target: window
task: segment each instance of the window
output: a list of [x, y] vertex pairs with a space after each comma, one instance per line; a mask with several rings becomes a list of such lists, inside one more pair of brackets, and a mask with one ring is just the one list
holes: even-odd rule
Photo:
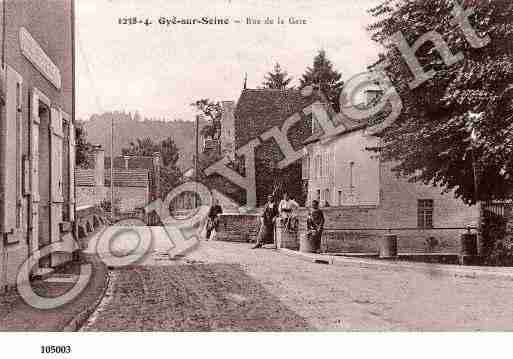
[[309, 179], [310, 163], [310, 159], [308, 155], [306, 155], [302, 160], [302, 178], [303, 180], [307, 180]]
[[325, 205], [326, 203], [326, 202], [330, 205], [331, 204], [330, 191], [329, 189], [325, 189], [324, 194], [324, 200], [325, 202], [322, 204]]
[[319, 178], [323, 178], [323, 158], [322, 154], [318, 156], [319, 160], [319, 168], [320, 166], [319, 173]]
[[338, 192], [338, 205], [341, 206], [342, 204], [342, 192], [340, 189]]
[[433, 210], [434, 204], [432, 199], [418, 199], [418, 228], [433, 228]]
[[321, 200], [321, 193], [320, 189], [317, 189], [317, 194], [316, 198], [317, 196], [317, 201], [320, 202]]

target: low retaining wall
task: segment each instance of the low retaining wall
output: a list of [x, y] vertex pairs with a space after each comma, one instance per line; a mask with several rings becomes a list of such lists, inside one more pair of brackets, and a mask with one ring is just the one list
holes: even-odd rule
[[238, 242], [255, 242], [257, 236], [260, 224], [260, 214], [223, 214], [219, 216], [219, 227], [216, 236], [216, 240]]
[[[467, 228], [455, 229], [445, 229], [441, 228], [427, 229], [405, 229], [398, 226], [388, 231], [380, 219], [380, 209], [372, 206], [362, 207], [333, 208], [323, 209], [325, 220], [325, 230], [322, 237], [321, 246], [321, 251], [335, 253], [379, 253], [379, 240], [389, 233], [398, 236], [398, 253], [436, 253], [453, 254], [460, 253], [461, 249], [460, 239], [462, 234], [467, 232]], [[300, 233], [306, 233], [306, 220], [308, 213], [308, 209], [302, 208], [298, 214], [300, 221]]]
[[84, 243], [84, 239], [90, 234], [102, 226], [108, 223], [105, 213], [99, 206], [84, 206], [80, 207], [77, 207], [76, 214], [76, 237], [79, 244], [82, 249], [86, 249], [87, 243]]
[[321, 250], [325, 252], [372, 253], [377, 253], [379, 249], [379, 239], [388, 234], [393, 234], [397, 236], [398, 242], [398, 252], [403, 253], [460, 253], [461, 249], [460, 239], [462, 234], [468, 232], [463, 229], [447, 229], [419, 230], [410, 229], [412, 230], [395, 230], [389, 231], [385, 230], [339, 231], [324, 231], [321, 246]]

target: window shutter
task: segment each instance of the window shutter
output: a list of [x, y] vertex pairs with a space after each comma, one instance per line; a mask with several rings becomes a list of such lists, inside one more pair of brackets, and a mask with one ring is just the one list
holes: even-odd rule
[[21, 110], [22, 78], [11, 68], [7, 66], [5, 72], [2, 73], [3, 81], [3, 91], [5, 95], [5, 103], [2, 110], [0, 130], [0, 143], [1, 148], [0, 167], [2, 190], [2, 203], [0, 225], [3, 233], [14, 233], [14, 230], [21, 228], [21, 164], [22, 150], [21, 137], [22, 123]]
[[62, 163], [63, 143], [63, 133], [61, 112], [59, 109], [52, 107], [51, 110], [51, 178], [52, 198], [52, 202], [57, 203], [63, 203], [63, 198]]
[[69, 188], [69, 217], [70, 221], [74, 221], [75, 217], [75, 212], [74, 214], [75, 206], [75, 190], [74, 192], [75, 186], [75, 128], [72, 119], [70, 119], [69, 124], [69, 167], [70, 165], [69, 172], [69, 182], [68, 180]]
[[32, 201], [36, 203], [40, 201], [39, 188], [39, 126], [40, 122], [39, 113], [39, 93], [34, 89], [32, 90], [31, 105], [31, 172], [31, 181], [30, 181], [32, 196]]

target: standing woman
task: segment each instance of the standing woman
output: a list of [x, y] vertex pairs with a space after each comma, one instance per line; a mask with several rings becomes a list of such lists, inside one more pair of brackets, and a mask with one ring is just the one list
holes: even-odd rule
[[210, 208], [208, 215], [207, 224], [207, 229], [206, 236], [207, 240], [211, 238], [211, 234], [214, 230], [216, 234], [219, 226], [219, 215], [223, 213], [221, 206], [219, 204], [217, 199], [214, 199], [213, 204]]
[[312, 208], [309, 214], [307, 221], [307, 225], [308, 233], [310, 238], [309, 238], [312, 242], [312, 247], [317, 251], [319, 251], [321, 246], [321, 241], [325, 219], [322, 210], [319, 209], [319, 202], [315, 199], [312, 203]]
[[269, 194], [268, 199], [261, 217], [261, 224], [256, 243], [252, 248], [254, 249], [262, 247], [263, 244], [268, 243], [274, 242], [274, 224], [275, 220], [278, 215], [278, 210], [276, 205], [273, 200], [273, 196]]

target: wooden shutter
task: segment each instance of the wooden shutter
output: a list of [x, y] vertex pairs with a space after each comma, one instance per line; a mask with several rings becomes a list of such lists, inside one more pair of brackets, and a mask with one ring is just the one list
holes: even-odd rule
[[30, 115], [30, 188], [31, 192], [30, 225], [30, 249], [31, 253], [39, 249], [39, 204], [40, 200], [39, 187], [39, 127], [40, 123], [39, 110], [39, 104], [40, 100], [39, 91], [33, 88], [31, 92]]
[[62, 161], [63, 145], [63, 131], [61, 111], [53, 106], [51, 109], [51, 142], [50, 146], [51, 150], [50, 156], [51, 160], [51, 201], [54, 203], [62, 203], [63, 201]]
[[[0, 171], [2, 190], [2, 195], [0, 223], [3, 233], [12, 233], [21, 228], [21, 197], [22, 193], [21, 172], [22, 146], [21, 140], [22, 122], [21, 112], [22, 106], [22, 77], [7, 65], [5, 72], [2, 73], [3, 90], [5, 98], [5, 103], [2, 109], [0, 131]], [[6, 236], [7, 241], [16, 239]]]
[[68, 180], [69, 188], [69, 220], [74, 222], [75, 216], [74, 212], [75, 208], [75, 126], [71, 118], [69, 121], [69, 144], [68, 142], [69, 150], [69, 182]]

